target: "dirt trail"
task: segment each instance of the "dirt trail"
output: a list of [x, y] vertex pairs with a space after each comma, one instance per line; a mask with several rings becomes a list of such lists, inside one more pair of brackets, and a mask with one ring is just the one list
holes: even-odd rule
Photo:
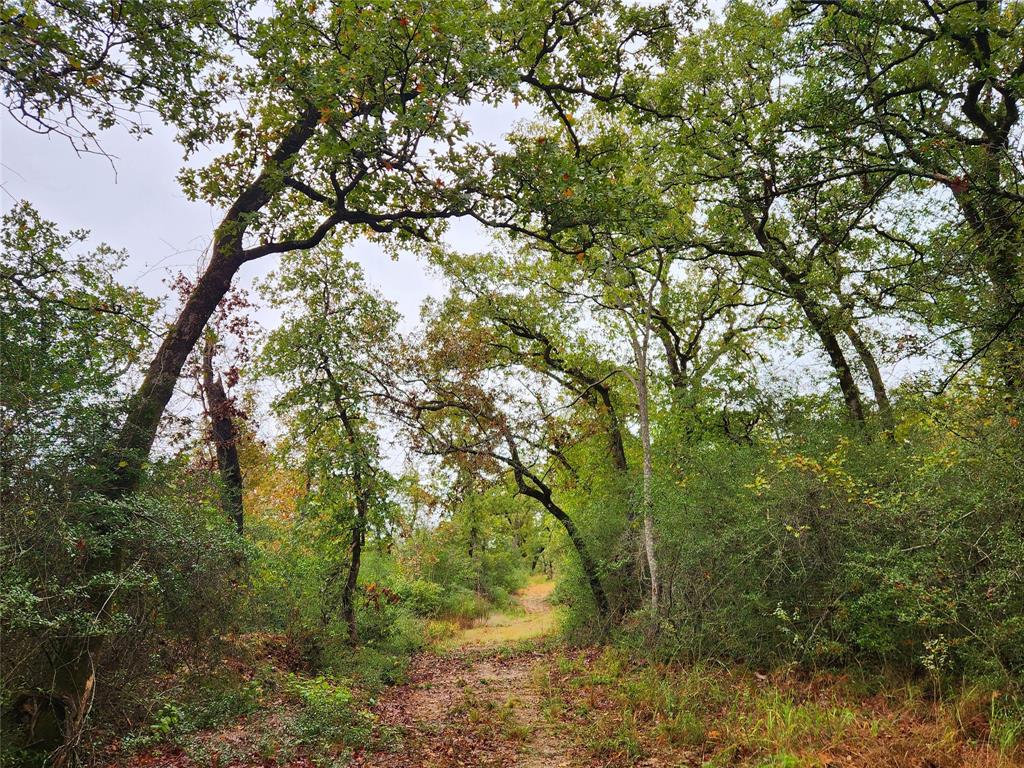
[[557, 736], [544, 716], [542, 694], [535, 679], [535, 669], [545, 654], [528, 648], [509, 653], [506, 644], [544, 636], [555, 628], [557, 618], [548, 600], [554, 583], [534, 582], [515, 596], [522, 613], [494, 613], [459, 634], [438, 653], [422, 653], [413, 660], [408, 684], [387, 690], [376, 708], [383, 727], [396, 727], [403, 733], [395, 751], [363, 755], [356, 761], [359, 765], [376, 768], [429, 768], [511, 766], [522, 768], [555, 768], [573, 766], [571, 747]]

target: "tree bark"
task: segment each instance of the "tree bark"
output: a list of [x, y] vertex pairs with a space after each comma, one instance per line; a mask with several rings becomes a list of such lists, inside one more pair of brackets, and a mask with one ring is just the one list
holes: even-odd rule
[[354, 454], [352, 477], [355, 496], [356, 518], [352, 526], [350, 550], [350, 562], [346, 581], [342, 596], [343, 615], [349, 630], [349, 641], [354, 646], [358, 641], [358, 631], [355, 612], [354, 600], [361, 563], [361, 554], [365, 539], [369, 502], [366, 480], [363, 474], [361, 464], [362, 456], [357, 433], [347, 411], [341, 407], [339, 414], [346, 432], [347, 437]]
[[829, 359], [842, 394], [849, 415], [856, 423], [863, 424], [865, 419], [862, 397], [838, 338], [831, 326], [827, 312], [807, 291], [804, 277], [794, 269], [778, 251], [779, 242], [770, 237], [766, 229], [772, 197], [762, 203], [761, 218], [757, 220], [749, 208], [744, 209], [743, 214], [749, 228], [763, 251], [763, 256], [789, 289], [789, 295], [801, 309], [812, 329], [818, 337]]
[[631, 334], [630, 339], [634, 352], [637, 370], [634, 382], [638, 398], [638, 412], [643, 460], [642, 465], [641, 507], [642, 515], [642, 539], [650, 583], [650, 596], [652, 610], [656, 613], [659, 608], [660, 586], [653, 518], [653, 499], [652, 492], [653, 466], [650, 427], [647, 357], [650, 329], [648, 321], [642, 340]]
[[534, 498], [541, 502], [545, 508], [563, 526], [579, 557], [584, 574], [602, 620], [610, 615], [610, 606], [599, 577], [597, 565], [590, 554], [581, 533], [567, 513], [553, 501], [550, 491], [539, 493], [519, 482], [518, 487], [523, 494]]
[[606, 622], [610, 614], [609, 601], [601, 583], [597, 564], [591, 555], [582, 535], [572, 519], [554, 500], [551, 488], [539, 477], [528, 469], [519, 459], [519, 455], [511, 435], [506, 434], [505, 439], [510, 451], [510, 457], [502, 460], [511, 467], [519, 492], [540, 502], [544, 507], [564, 528], [576, 551], [600, 616]]
[[223, 511], [234, 524], [238, 534], [242, 535], [244, 526], [243, 485], [237, 446], [238, 433], [232, 418], [233, 407], [227, 396], [220, 377], [214, 377], [213, 365], [214, 345], [212, 338], [208, 337], [204, 348], [202, 364], [203, 376], [203, 387], [222, 486], [221, 493]]
[[370, 503], [369, 471], [370, 465], [363, 453], [363, 445], [353, 419], [343, 398], [343, 389], [335, 377], [327, 354], [320, 349], [321, 368], [326, 375], [337, 416], [341, 420], [351, 452], [352, 464], [351, 475], [355, 500], [356, 516], [351, 530], [349, 567], [342, 595], [342, 613], [348, 628], [350, 644], [355, 645], [358, 641], [358, 630], [355, 611], [355, 595], [361, 563], [361, 555], [364, 544]]
[[160, 420], [171, 397], [182, 368], [216, 307], [229, 290], [234, 276], [245, 261], [243, 241], [250, 216], [269, 203], [280, 186], [280, 174], [313, 135], [318, 124], [319, 112], [310, 108], [289, 130], [254, 181], [241, 192], [216, 230], [209, 264], [165, 337], [149, 366], [143, 381], [128, 403], [127, 415], [108, 461], [109, 478], [104, 489], [109, 498], [118, 498], [135, 490], [140, 480], [142, 468], [152, 447]]
[[875, 357], [870, 347], [852, 324], [846, 328], [846, 333], [858, 355], [868, 375], [884, 431], [891, 437], [895, 428], [894, 415], [885, 384]]
[[865, 415], [861, 393], [857, 385], [837, 335], [832, 328], [826, 311], [808, 292], [802, 278], [779, 256], [769, 254], [771, 264], [788, 287], [790, 295], [801, 309], [809, 324], [819, 339], [829, 359], [842, 394], [849, 415], [855, 422], [863, 424], [865, 420]]
[[622, 434], [622, 430], [611, 396], [610, 388], [602, 383], [600, 386], [593, 386], [597, 389], [607, 420], [607, 430], [609, 445], [609, 451], [611, 455], [614, 468], [620, 472], [625, 472], [627, 468], [627, 461]]

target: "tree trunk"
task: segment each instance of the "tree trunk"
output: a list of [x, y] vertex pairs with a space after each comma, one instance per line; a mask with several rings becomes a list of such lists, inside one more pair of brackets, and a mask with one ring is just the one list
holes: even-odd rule
[[895, 423], [893, 411], [879, 367], [872, 351], [867, 343], [851, 323], [846, 329], [846, 333], [866, 370], [872, 387], [874, 397], [885, 432], [891, 437], [894, 431]]
[[213, 366], [214, 343], [212, 338], [208, 337], [204, 348], [202, 364], [203, 374], [203, 386], [222, 485], [221, 493], [223, 511], [234, 524], [239, 535], [243, 533], [244, 514], [243, 505], [243, 486], [237, 444], [238, 433], [232, 418], [233, 405], [226, 395], [220, 376], [214, 377]]
[[[998, 369], [1011, 398], [1019, 407], [1024, 389], [1024, 261], [1021, 256], [1022, 242], [1017, 205], [1010, 205], [990, 194], [980, 194], [967, 189], [953, 194], [973, 233], [978, 252], [983, 255], [983, 265], [990, 284], [993, 310], [988, 312], [980, 324], [984, 335], [975, 339], [976, 354], [980, 356], [992, 347]], [[998, 187], [1000, 175], [997, 162], [990, 161], [981, 164], [978, 175], [983, 178], [987, 175], [993, 188]], [[1003, 344], [995, 344], [1000, 338]]]
[[660, 587], [653, 516], [652, 480], [653, 468], [650, 429], [649, 401], [647, 363], [647, 343], [650, 331], [648, 326], [643, 342], [631, 335], [637, 367], [636, 376], [634, 382], [638, 398], [638, 413], [640, 425], [640, 435], [643, 457], [641, 499], [642, 519], [642, 539], [650, 583], [650, 596], [652, 610], [656, 613], [659, 607]]
[[862, 397], [840, 343], [830, 324], [827, 312], [807, 291], [803, 276], [796, 272], [777, 249], [777, 242], [772, 240], [766, 232], [770, 200], [764, 209], [762, 218], [758, 221], [749, 210], [743, 211], [746, 221], [763, 252], [764, 257], [789, 289], [789, 294], [801, 309], [821, 343], [829, 359], [839, 385], [849, 415], [856, 423], [863, 424], [865, 419]]
[[361, 562], [361, 554], [365, 539], [370, 501], [370, 490], [367, 477], [363, 470], [369, 467], [369, 463], [364, 461], [363, 450], [357, 429], [342, 399], [340, 388], [331, 371], [326, 356], [322, 355], [323, 365], [329, 380], [336, 409], [345, 431], [352, 454], [352, 479], [355, 498], [356, 518], [352, 525], [349, 568], [342, 596], [343, 617], [348, 627], [350, 644], [354, 645], [359, 641], [354, 602]]
[[610, 606], [599, 577], [597, 564], [592, 558], [579, 530], [566, 512], [553, 502], [549, 492], [545, 497], [540, 499], [547, 511], [561, 523], [580, 558], [581, 566], [598, 609], [598, 614], [605, 620], [610, 614]]
[[356, 486], [356, 501], [357, 517], [351, 531], [350, 560], [349, 567], [346, 581], [342, 596], [342, 603], [344, 619], [348, 627], [350, 644], [355, 645], [358, 641], [358, 632], [355, 612], [354, 601], [361, 564], [361, 554], [365, 539], [367, 508], [361, 488], [361, 481], [355, 473], [353, 479]]
[[615, 469], [620, 472], [625, 472], [627, 468], [627, 462], [621, 428], [611, 397], [610, 389], [603, 385], [598, 390], [605, 412], [608, 428], [609, 449]]
[[234, 276], [245, 261], [243, 241], [249, 218], [271, 201], [278, 186], [281, 172], [314, 134], [320, 112], [310, 109], [291, 128], [267, 162], [259, 175], [237, 198], [216, 230], [210, 261], [151, 362], [141, 385], [129, 401], [126, 418], [107, 463], [110, 476], [104, 491], [109, 498], [118, 498], [135, 490], [141, 477], [141, 471], [152, 447], [160, 420], [171, 397], [182, 368], [216, 307], [229, 290]]
[[790, 295], [803, 312], [813, 330], [818, 337], [829, 359], [842, 394], [849, 415], [855, 422], [863, 424], [865, 419], [862, 397], [837, 335], [831, 327], [827, 313], [821, 305], [809, 295], [802, 279], [782, 258], [769, 254], [771, 264], [789, 288]]
[[[600, 580], [597, 563], [592, 557], [578, 528], [569, 516], [553, 499], [551, 488], [542, 479], [531, 472], [522, 464], [511, 436], [506, 433], [505, 438], [510, 450], [511, 456], [510, 460], [504, 460], [511, 466], [519, 492], [540, 502], [549, 513], [562, 525], [574, 547], [578, 556], [601, 619], [606, 621], [610, 614], [610, 605]], [[526, 482], [527, 477], [532, 485]]]
[[657, 333], [665, 352], [665, 358], [668, 368], [670, 381], [674, 390], [681, 392], [686, 389], [687, 377], [686, 362], [681, 357], [670, 332], [668, 320], [664, 317], [660, 317]]

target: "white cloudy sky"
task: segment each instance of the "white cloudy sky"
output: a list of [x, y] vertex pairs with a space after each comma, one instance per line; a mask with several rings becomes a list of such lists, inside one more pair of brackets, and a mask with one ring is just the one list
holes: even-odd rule
[[[116, 128], [102, 136], [103, 148], [116, 159], [112, 161], [97, 155], [77, 156], [65, 138], [35, 135], [3, 113], [0, 129], [0, 154], [3, 210], [24, 198], [63, 229], [84, 228], [91, 231], [95, 243], [104, 242], [113, 247], [126, 249], [131, 256], [121, 281], [139, 287], [154, 297], [168, 293], [162, 279], [181, 271], [194, 276], [219, 218], [219, 210], [186, 199], [175, 180], [181, 164], [181, 152], [168, 128], [153, 124], [153, 134], [136, 139]], [[369, 282], [397, 304], [410, 323], [416, 319], [420, 303], [426, 296], [440, 293], [441, 283], [415, 256], [407, 255], [394, 262], [371, 243], [362, 240], [352, 245], [349, 254], [363, 264]], [[476, 105], [466, 109], [478, 137], [498, 143], [514, 122], [530, 116], [510, 105], [495, 109]], [[447, 238], [452, 245], [465, 250], [481, 250], [487, 246], [487, 236], [471, 221], [455, 221]], [[238, 280], [245, 286], [274, 267], [275, 259], [266, 259], [245, 265]], [[259, 319], [264, 325], [273, 324], [274, 316], [262, 311]]]
[[[102, 136], [102, 147], [114, 160], [95, 155], [78, 156], [65, 138], [40, 136], [28, 131], [4, 112], [0, 118], [0, 191], [3, 211], [19, 200], [27, 200], [62, 229], [89, 229], [93, 246], [102, 242], [128, 252], [129, 259], [119, 278], [125, 284], [136, 286], [155, 298], [168, 296], [169, 290], [163, 281], [179, 272], [195, 277], [202, 262], [221, 211], [187, 199], [175, 181], [183, 159], [170, 129], [153, 123], [152, 134], [137, 139], [116, 128]], [[416, 256], [408, 253], [393, 261], [379, 246], [361, 239], [350, 246], [348, 255], [362, 263], [368, 282], [396, 304], [405, 317], [404, 331], [415, 325], [423, 299], [444, 291], [442, 281]], [[474, 104], [465, 110], [478, 138], [498, 144], [515, 122], [530, 119], [530, 112], [510, 105], [494, 108]], [[453, 221], [445, 240], [465, 252], [487, 249], [489, 238], [475, 222]], [[276, 266], [276, 257], [245, 264], [235, 283], [247, 287]], [[180, 415], [194, 410], [195, 402], [183, 392], [169, 403], [169, 411]], [[396, 443], [387, 448], [389, 469], [400, 471], [405, 451]], [[278, 315], [263, 307], [254, 316], [264, 330], [278, 323]], [[264, 414], [258, 421], [263, 437], [274, 437], [279, 425]], [[169, 311], [177, 310], [172, 300], [166, 305]], [[273, 393], [265, 391], [267, 403]]]

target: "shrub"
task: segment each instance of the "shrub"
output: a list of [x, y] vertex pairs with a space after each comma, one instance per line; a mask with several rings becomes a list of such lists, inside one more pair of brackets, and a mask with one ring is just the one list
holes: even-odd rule
[[370, 737], [372, 722], [369, 714], [355, 706], [351, 691], [342, 684], [323, 677], [309, 679], [293, 676], [286, 687], [287, 692], [298, 701], [300, 708], [290, 726], [291, 733], [299, 743], [309, 748], [311, 752], [337, 754], [345, 749], [365, 743]]

